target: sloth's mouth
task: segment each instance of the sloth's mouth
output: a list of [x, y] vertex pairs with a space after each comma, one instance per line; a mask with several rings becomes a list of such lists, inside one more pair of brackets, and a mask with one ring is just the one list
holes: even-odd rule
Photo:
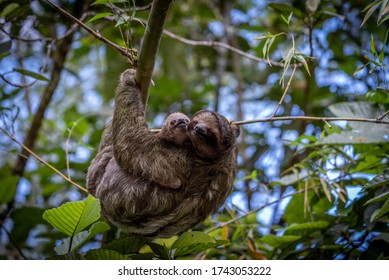
[[186, 128], [187, 124], [185, 121], [186, 120], [181, 119], [179, 120], [178, 120], [175, 126], [176, 128], [179, 127], [184, 127], [185, 126]]

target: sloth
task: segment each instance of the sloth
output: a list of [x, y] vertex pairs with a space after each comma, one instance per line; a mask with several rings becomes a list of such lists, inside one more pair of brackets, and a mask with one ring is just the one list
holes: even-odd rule
[[117, 89], [113, 119], [103, 134], [99, 150], [88, 169], [87, 184], [89, 192], [100, 200], [103, 216], [124, 231], [152, 238], [157, 237], [167, 238], [189, 230], [219, 209], [231, 191], [237, 168], [237, 153], [236, 140], [239, 135], [239, 127], [233, 124], [220, 114], [206, 110], [199, 111], [193, 117], [191, 122], [183, 113], [173, 113], [166, 119], [160, 132], [156, 134], [148, 129], [144, 107], [141, 101], [139, 88], [134, 79], [135, 70], [128, 69], [122, 74]]

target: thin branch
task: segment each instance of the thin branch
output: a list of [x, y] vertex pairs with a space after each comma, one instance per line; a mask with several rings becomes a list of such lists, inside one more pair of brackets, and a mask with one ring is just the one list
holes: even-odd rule
[[25, 255], [20, 247], [14, 239], [11, 234], [5, 227], [3, 224], [0, 224], [0, 228], [4, 230], [3, 231], [7, 234], [9, 240], [13, 245], [23, 259], [26, 260], [28, 259]]
[[377, 120], [382, 121], [388, 114], [389, 116], [389, 111], [386, 112], [377, 118]]
[[282, 117], [272, 117], [260, 119], [251, 120], [243, 121], [236, 121], [232, 122], [233, 124], [240, 125], [250, 124], [254, 123], [265, 122], [275, 121], [296, 120], [304, 120], [321, 121], [325, 122], [332, 121], [345, 121], [364, 122], [382, 124], [389, 124], [389, 121], [385, 121], [378, 119], [355, 118], [341, 117], [323, 117], [301, 116], [284, 116]]
[[[197, 41], [184, 38], [173, 33], [167, 30], [164, 30], [163, 33], [169, 37], [173, 39], [177, 40], [185, 44], [193, 46], [199, 46], [218, 47], [227, 49], [242, 56], [254, 61], [262, 63], [268, 63], [268, 60], [257, 57], [225, 43], [216, 41]], [[282, 63], [274, 61], [270, 61], [271, 65], [273, 65], [283, 67], [285, 63]]]
[[91, 34], [92, 36], [108, 45], [109, 46], [116, 50], [124, 56], [130, 58], [132, 58], [131, 52], [130, 54], [127, 49], [116, 44], [102, 36], [99, 32], [97, 32], [69, 13], [49, 0], [46, 0], [47, 3], [63, 15], [72, 21], [76, 23]]
[[9, 132], [4, 129], [0, 127], [0, 131], [1, 131], [6, 135], [13, 141], [20, 146], [37, 160], [48, 167], [68, 182], [75, 186], [76, 187], [80, 190], [86, 193], [88, 193], [87, 189], [74, 182], [70, 177], [68, 177], [61, 172], [53, 166], [51, 165], [36, 154], [30, 149], [25, 145], [16, 139], [15, 136], [11, 135]]
[[306, 189], [301, 189], [301, 190], [293, 192], [293, 193], [286, 195], [278, 199], [271, 202], [266, 203], [266, 204], [252, 210], [245, 213], [226, 222], [223, 222], [221, 223], [217, 226], [211, 228], [205, 231], [205, 233], [209, 233], [224, 227], [225, 226], [226, 226], [242, 219], [245, 217], [249, 216], [249, 215], [257, 212], [262, 210], [267, 207], [272, 205], [278, 203], [284, 199], [295, 195], [298, 194], [302, 193], [306, 191]]

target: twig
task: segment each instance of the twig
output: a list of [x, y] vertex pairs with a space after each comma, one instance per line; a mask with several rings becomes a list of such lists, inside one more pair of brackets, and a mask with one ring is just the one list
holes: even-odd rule
[[274, 117], [282, 104], [283, 101], [286, 95], [287, 91], [288, 91], [296, 71], [297, 67], [297, 65], [295, 64], [291, 75], [288, 81], [287, 86], [286, 86], [282, 96], [275, 110], [271, 116], [272, 117]]
[[7, 235], [10, 242], [11, 242], [18, 252], [23, 259], [26, 260], [28, 259], [25, 255], [22, 250], [14, 239], [11, 234], [5, 227], [3, 224], [0, 224], [0, 228], [3, 229], [3, 230]]
[[266, 203], [266, 204], [247, 212], [226, 222], [223, 222], [221, 223], [217, 226], [211, 228], [205, 231], [205, 233], [209, 233], [224, 227], [237, 221], [249, 215], [257, 212], [262, 210], [267, 207], [272, 205], [278, 203], [284, 199], [295, 195], [298, 194], [302, 193], [306, 191], [306, 189], [301, 189], [301, 190], [294, 192], [291, 194], [286, 195], [278, 199], [271, 202]]
[[322, 117], [302, 116], [285, 116], [281, 117], [274, 117], [259, 119], [243, 121], [236, 121], [232, 122], [233, 124], [240, 125], [263, 122], [277, 121], [294, 120], [304, 120], [321, 121], [325, 122], [332, 121], [345, 121], [364, 122], [382, 124], [389, 124], [389, 121], [385, 121], [377, 119], [356, 118], [340, 117]]
[[107, 39], [100, 34], [100, 33], [95, 31], [91, 28], [78, 19], [49, 0], [46, 0], [47, 3], [59, 12], [65, 16], [72, 21], [76, 23], [91, 34], [93, 36], [97, 39], [103, 42], [114, 49], [121, 53], [122, 55], [126, 57], [131, 58], [131, 53], [128, 52], [127, 49], [120, 46]]
[[382, 121], [388, 114], [389, 116], [389, 111], [386, 112], [377, 118], [377, 120]]
[[[227, 49], [242, 56], [254, 61], [262, 63], [267, 63], [269, 62], [265, 59], [260, 58], [245, 52], [237, 48], [231, 46], [225, 43], [216, 41], [197, 41], [184, 38], [173, 33], [167, 30], [164, 30], [163, 33], [169, 37], [173, 39], [177, 40], [188, 45], [197, 46], [219, 47]], [[285, 63], [282, 63], [274, 61], [270, 61], [272, 66], [273, 65], [283, 67]]]
[[0, 127], [0, 131], [1, 131], [6, 135], [13, 141], [20, 146], [25, 150], [37, 160], [48, 167], [68, 182], [75, 186], [76, 187], [80, 190], [86, 193], [88, 193], [87, 189], [74, 182], [70, 177], [68, 177], [47, 162], [45, 161], [25, 145], [16, 139], [15, 136], [11, 135], [9, 132], [4, 129]]

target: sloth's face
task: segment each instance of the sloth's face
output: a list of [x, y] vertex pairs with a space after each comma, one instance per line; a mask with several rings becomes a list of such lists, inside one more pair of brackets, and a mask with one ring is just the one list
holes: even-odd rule
[[188, 128], [188, 125], [190, 121], [188, 117], [184, 114], [180, 113], [173, 113], [168, 116], [164, 122], [162, 129], [160, 133], [160, 138], [168, 142], [179, 146], [183, 145], [189, 141], [189, 137], [187, 132]]
[[222, 154], [228, 150], [232, 143], [232, 138], [230, 124], [226, 118], [214, 112], [204, 110], [196, 113], [193, 117], [191, 122], [189, 123], [188, 128], [189, 137], [191, 141], [195, 154], [200, 157], [205, 159], [212, 160], [219, 158]]

